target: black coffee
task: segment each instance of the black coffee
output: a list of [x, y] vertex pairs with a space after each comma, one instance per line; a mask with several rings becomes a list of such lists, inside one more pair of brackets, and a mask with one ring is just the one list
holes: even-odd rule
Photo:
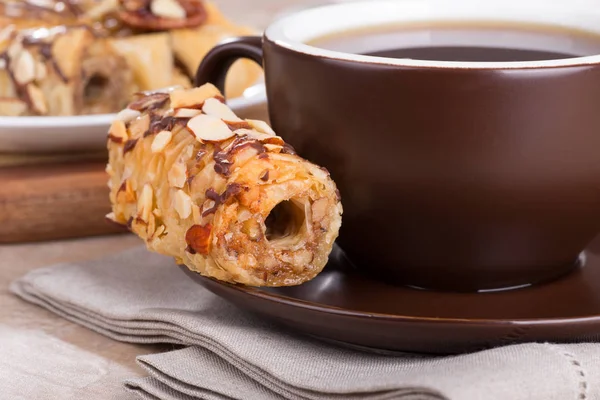
[[600, 54], [600, 34], [579, 30], [552, 26], [498, 23], [441, 23], [437, 23], [383, 26], [352, 30], [321, 37], [307, 43], [314, 46], [337, 51], [386, 57], [421, 60], [450, 61], [501, 62], [508, 61], [533, 61], [561, 59]]
[[579, 56], [578, 55], [558, 52], [512, 48], [502, 48], [471, 46], [432, 46], [427, 47], [401, 48], [371, 52], [365, 54], [382, 57], [423, 60], [452, 61], [483, 61], [492, 62], [515, 61], [533, 61], [570, 58]]

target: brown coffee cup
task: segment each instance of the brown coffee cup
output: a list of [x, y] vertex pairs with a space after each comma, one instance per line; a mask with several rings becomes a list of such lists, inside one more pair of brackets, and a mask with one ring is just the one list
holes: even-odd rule
[[528, 6], [516, 1], [462, 1], [408, 0], [399, 2], [381, 1], [342, 4], [303, 11], [274, 22], [261, 37], [243, 37], [220, 44], [207, 55], [197, 73], [197, 83], [213, 82], [222, 88], [228, 67], [239, 57], [249, 58], [264, 66], [270, 119], [274, 129], [308, 159], [328, 168], [340, 189], [345, 210], [339, 243], [357, 267], [388, 280], [424, 288], [465, 291], [502, 288], [536, 283], [562, 276], [578, 265], [579, 255], [600, 230], [600, 56], [528, 62], [444, 62], [383, 58], [331, 51], [305, 44], [313, 38], [348, 28], [384, 23], [442, 18], [468, 9], [468, 19], [488, 19], [561, 25], [598, 32], [598, 28], [589, 21], [571, 17], [587, 11], [581, 7], [536, 0]]

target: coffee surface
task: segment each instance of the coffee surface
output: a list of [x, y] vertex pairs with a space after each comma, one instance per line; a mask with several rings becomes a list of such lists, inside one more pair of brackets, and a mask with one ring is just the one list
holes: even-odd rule
[[570, 58], [577, 57], [580, 55], [540, 50], [533, 50], [514, 48], [500, 48], [477, 46], [425, 46], [423, 47], [401, 48], [377, 51], [365, 54], [380, 57], [423, 60], [442, 61], [504, 62], [509, 61], [533, 61]]
[[600, 54], [600, 34], [562, 27], [522, 24], [471, 22], [430, 22], [428, 23], [412, 23], [362, 28], [335, 33], [312, 40], [308, 44], [330, 50], [384, 57], [421, 60], [484, 62], [531, 61], [562, 59]]

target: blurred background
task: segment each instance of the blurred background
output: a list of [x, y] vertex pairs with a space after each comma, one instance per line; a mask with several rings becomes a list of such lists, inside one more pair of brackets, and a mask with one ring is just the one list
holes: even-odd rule
[[[52, 109], [58, 100], [48, 101], [49, 111], [43, 115], [37, 110], [15, 109], [15, 104], [21, 105], [17, 91], [12, 90], [7, 69], [4, 78], [0, 67], [0, 244], [42, 241], [123, 233], [122, 228], [114, 226], [105, 221], [104, 215], [109, 212], [107, 178], [104, 170], [106, 162], [105, 139], [107, 130], [114, 115], [91, 116], [82, 111], [77, 115], [64, 115], [61, 110], [54, 114]], [[213, 32], [208, 27], [184, 44], [185, 35], [171, 36], [176, 59], [189, 57], [187, 82], [191, 81], [191, 70], [205, 52], [225, 36], [234, 36], [239, 32], [259, 34], [275, 18], [296, 10], [345, 0], [213, 0], [209, 15], [210, 24], [226, 29], [226, 34]], [[0, 0], [0, 52], [11, 53], [11, 46], [16, 47], [15, 35], [22, 29], [43, 26], [50, 29], [55, 13], [38, 14], [39, 7], [66, 9], [60, 0], [29, 0], [36, 8], [36, 12], [22, 15], [18, 12], [27, 0]], [[140, 34], [132, 38], [115, 38], [115, 47], [128, 62], [136, 78], [146, 73], [150, 79], [159, 74], [160, 60], [149, 61], [158, 54], [149, 52], [149, 48], [158, 48], [160, 43], [144, 42]], [[259, 79], [252, 78], [253, 84], [237, 82], [236, 91], [244, 94], [234, 99], [234, 108], [241, 116], [267, 120], [266, 99]], [[63, 82], [52, 83], [50, 74], [45, 71], [44, 78], [31, 83], [48, 92], [48, 87], [60, 86]], [[143, 83], [136, 85], [138, 89], [157, 89]], [[105, 4], [115, 0], [79, 0]], [[62, 11], [55, 23], [60, 24], [64, 20]], [[4, 68], [15, 67], [10, 59]], [[81, 56], [74, 53], [64, 58]], [[247, 90], [240, 90], [240, 85], [247, 86]], [[99, 110], [106, 109], [100, 101]], [[247, 72], [239, 70], [238, 77]], [[183, 49], [177, 49], [178, 42]]]

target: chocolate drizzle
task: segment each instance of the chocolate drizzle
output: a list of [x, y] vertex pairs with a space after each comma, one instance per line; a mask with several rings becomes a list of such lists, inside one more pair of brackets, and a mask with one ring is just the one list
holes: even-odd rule
[[142, 112], [146, 111], [150, 111], [158, 109], [164, 106], [169, 99], [169, 94], [165, 93], [154, 93], [149, 95], [145, 95], [134, 101], [128, 105], [128, 108]]
[[123, 147], [123, 153], [124, 155], [130, 151], [134, 149], [139, 139], [131, 139], [126, 141]]
[[224, 121], [227, 126], [233, 131], [237, 130], [238, 129], [252, 129], [252, 126], [246, 121]]
[[216, 211], [221, 204], [225, 204], [229, 199], [235, 196], [241, 192], [243, 188], [239, 183], [234, 182], [228, 185], [223, 193], [220, 196], [214, 189], [210, 188], [205, 193], [206, 198], [211, 200], [215, 203], [212, 207], [206, 210], [202, 213], [202, 217], [205, 217], [216, 212]]
[[262, 143], [257, 140], [249, 138], [248, 136], [240, 136], [233, 141], [226, 151], [222, 151], [218, 145], [215, 146], [213, 157], [215, 161], [215, 171], [220, 174], [227, 177], [231, 174], [230, 169], [233, 163], [232, 157], [244, 148], [251, 147], [256, 150], [259, 157], [263, 154], [266, 154], [266, 150]]
[[269, 180], [269, 171], [267, 168], [261, 175], [259, 179], [265, 182]]
[[177, 118], [170, 116], [163, 117], [159, 114], [151, 113], [150, 122], [150, 126], [148, 130], [144, 133], [144, 137], [152, 135], [164, 130], [172, 131], [176, 125], [185, 126], [187, 122], [187, 118]]
[[52, 47], [51, 43], [41, 43], [39, 51], [41, 56], [47, 61], [51, 63], [52, 67], [61, 80], [65, 83], [68, 83], [68, 78], [64, 74], [52, 54]]
[[230, 175], [231, 162], [229, 159], [229, 153], [221, 151], [219, 144], [215, 144], [214, 149], [213, 158], [215, 162], [214, 171], [226, 177]]
[[252, 139], [247, 136], [243, 136], [236, 138], [226, 151], [222, 151], [216, 143], [213, 156], [215, 163], [214, 168], [216, 172], [226, 177], [231, 173], [230, 169], [233, 163], [232, 159], [235, 154], [245, 148], [250, 147], [255, 149], [260, 158], [264, 154], [266, 154], [266, 150], [262, 143], [254, 139]]
[[205, 197], [216, 202], [219, 202], [220, 200], [220, 196], [214, 189], [210, 188], [205, 192]]

